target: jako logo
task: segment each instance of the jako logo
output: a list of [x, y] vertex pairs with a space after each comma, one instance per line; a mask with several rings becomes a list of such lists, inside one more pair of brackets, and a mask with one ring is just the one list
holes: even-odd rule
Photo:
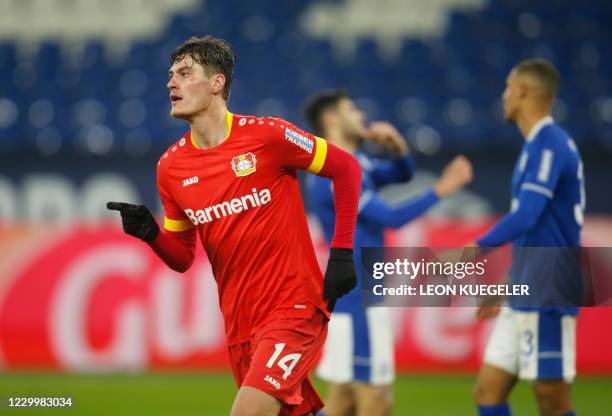
[[272, 385], [277, 389], [279, 390], [281, 388], [281, 384], [276, 380], [272, 377], [268, 375], [266, 375], [264, 379], [264, 380]]
[[267, 204], [271, 201], [271, 194], [268, 189], [264, 189], [258, 192], [256, 188], [252, 188], [252, 194], [248, 194], [238, 198], [234, 198], [229, 201], [225, 201], [199, 210], [185, 209], [186, 214], [195, 225], [208, 223], [220, 219], [229, 215], [236, 214], [249, 209], [258, 207]]
[[199, 182], [199, 180], [198, 176], [194, 176], [194, 177], [184, 179], [183, 182], [183, 187], [187, 187], [187, 186], [195, 184]]

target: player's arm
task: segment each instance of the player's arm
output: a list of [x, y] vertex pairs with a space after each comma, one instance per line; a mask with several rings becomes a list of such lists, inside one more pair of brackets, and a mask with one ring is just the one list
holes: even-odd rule
[[433, 187], [416, 197], [396, 205], [390, 205], [372, 192], [368, 190], [361, 195], [359, 207], [359, 217], [385, 227], [398, 228], [406, 224], [425, 213], [441, 199], [450, 195], [462, 188], [472, 180], [472, 166], [468, 159], [463, 156], [458, 156], [445, 167], [440, 178]]
[[513, 203], [514, 209], [499, 220], [486, 234], [475, 242], [479, 247], [496, 247], [510, 242], [536, 226], [542, 213], [553, 196], [555, 187], [561, 173], [563, 153], [550, 147], [540, 146], [529, 154], [524, 177], [517, 200]]
[[548, 197], [536, 193], [527, 191], [521, 191], [518, 201], [518, 209], [506, 215], [496, 222], [492, 228], [483, 236], [476, 241], [476, 244], [481, 247], [497, 247], [512, 241], [531, 229], [536, 225], [541, 214], [545, 208], [548, 202]]
[[137, 205], [120, 202], [109, 202], [106, 208], [119, 211], [122, 218], [123, 228], [126, 233], [140, 239], [148, 244], [151, 248], [171, 269], [182, 273], [188, 270], [193, 263], [195, 248], [195, 239], [196, 231], [194, 226], [175, 204], [162, 181], [163, 173], [158, 169], [158, 186], [165, 213], [163, 229], [162, 231], [148, 208], [143, 205]]
[[324, 278], [324, 297], [328, 302], [328, 311], [333, 311], [337, 299], [351, 291], [357, 285], [357, 277], [353, 259], [354, 234], [356, 222], [361, 182], [361, 172], [358, 162], [352, 155], [329, 143], [323, 139], [316, 137], [318, 152], [313, 159], [307, 170], [312, 173], [331, 179], [333, 183], [335, 215], [335, 225], [328, 263]]
[[277, 120], [275, 125], [269, 127], [270, 150], [274, 152], [281, 168], [287, 170], [299, 169], [331, 179], [333, 183], [335, 215], [335, 231], [331, 244], [332, 248], [343, 248], [352, 250], [361, 182], [361, 170], [357, 161], [351, 154], [324, 140], [300, 129], [282, 120]]
[[310, 206], [322, 227], [325, 239], [327, 243], [331, 242], [333, 238], [335, 217], [334, 214], [334, 199], [331, 182], [324, 178], [318, 177], [310, 174], [306, 179], [308, 194], [308, 199], [310, 203]]
[[393, 183], [406, 182], [410, 180], [414, 173], [414, 164], [406, 141], [398, 131], [390, 123], [384, 122], [373, 122], [368, 127], [364, 135], [365, 139], [378, 144], [387, 150], [393, 157], [387, 160], [379, 160], [375, 161], [370, 169], [367, 169], [376, 186], [382, 186]]
[[[506, 298], [505, 296], [495, 295], [497, 296], [489, 296], [482, 299], [476, 311], [476, 317], [480, 320], [486, 320], [494, 318], [498, 316], [501, 310], [501, 306], [502, 306]], [[507, 285], [509, 282], [509, 277], [510, 276], [506, 275], [497, 282], [498, 285]]]
[[318, 151], [324, 154], [319, 157], [324, 158], [321, 162], [314, 162], [318, 155], [313, 158], [313, 163], [307, 168], [308, 172], [331, 179], [333, 186], [333, 190], [335, 213], [335, 223], [334, 234], [331, 244], [331, 248], [338, 248], [353, 249], [355, 228], [361, 184], [361, 172], [358, 162], [352, 155], [336, 146], [320, 138], [316, 138]]
[[124, 231], [128, 234], [140, 239], [148, 244], [157, 255], [172, 269], [182, 273], [189, 269], [193, 261], [195, 245], [195, 229], [179, 231], [161, 231], [155, 219], [146, 206], [132, 204], [121, 202], [107, 202], [107, 209], [119, 211], [121, 215]]
[[357, 160], [349, 153], [288, 123], [280, 121], [281, 126], [270, 126], [270, 149], [275, 153], [281, 168], [289, 170], [300, 169], [332, 180], [334, 192], [335, 222], [334, 234], [331, 244], [330, 254], [324, 282], [324, 297], [328, 302], [328, 310], [332, 311], [338, 298], [347, 293], [355, 287], [357, 281], [353, 258], [354, 235], [361, 182], [361, 171]]
[[366, 191], [362, 196], [360, 206], [359, 217], [370, 222], [384, 227], [399, 228], [417, 218], [423, 214], [438, 202], [439, 198], [432, 188], [418, 196], [396, 205], [391, 205], [370, 191]]
[[414, 164], [412, 156], [408, 153], [406, 155], [386, 160], [374, 160], [371, 172], [370, 170], [370, 175], [377, 187], [395, 183], [407, 182], [413, 177], [414, 171]]
[[[173, 229], [169, 222], [173, 222], [176, 226], [175, 220], [164, 217], [164, 230], [160, 231], [158, 238], [153, 241], [150, 245], [154, 252], [161, 258], [167, 266], [178, 272], [183, 273], [191, 267], [194, 259], [196, 236], [196, 228], [192, 225], [184, 230], [182, 225], [179, 229]], [[180, 223], [185, 222], [182, 219]]]

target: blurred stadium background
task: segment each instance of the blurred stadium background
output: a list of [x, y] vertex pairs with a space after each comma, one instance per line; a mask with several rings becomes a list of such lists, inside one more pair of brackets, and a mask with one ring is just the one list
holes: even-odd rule
[[[584, 156], [587, 193], [587, 217], [583, 242], [591, 247], [612, 245], [612, 203], [609, 180], [612, 157], [612, 1], [457, 0], [318, 0], [314, 1], [88, 0], [0, 0], [0, 377], [0, 395], [73, 395], [76, 404], [71, 414], [227, 414], [235, 389], [227, 368], [221, 318], [209, 265], [203, 255], [185, 276], [168, 271], [142, 244], [125, 237], [104, 208], [107, 200], [138, 201], [159, 208], [155, 185], [155, 165], [160, 154], [186, 130], [185, 125], [170, 118], [166, 84], [170, 51], [191, 35], [211, 34], [230, 40], [239, 57], [229, 109], [237, 114], [278, 115], [305, 127], [301, 112], [303, 100], [322, 87], [346, 87], [370, 118], [391, 121], [404, 133], [417, 159], [418, 173], [411, 185], [388, 188], [384, 193], [391, 201], [404, 198], [428, 185], [445, 162], [461, 151], [474, 161], [476, 179], [468, 189], [431, 211], [431, 215], [389, 235], [389, 245], [463, 245], [508, 207], [509, 176], [522, 141], [517, 131], [501, 119], [500, 98], [509, 69], [522, 58], [541, 57], [554, 61], [563, 78], [555, 118], [570, 131]], [[394, 310], [399, 376], [396, 414], [454, 415], [472, 413], [470, 388], [490, 326], [476, 322], [470, 308]], [[589, 309], [579, 317], [577, 404], [579, 414], [612, 415], [608, 398], [612, 388], [612, 313], [606, 309]], [[517, 414], [536, 414], [527, 386], [521, 386], [513, 401]], [[321, 234], [313, 221], [314, 244], [324, 252]]]

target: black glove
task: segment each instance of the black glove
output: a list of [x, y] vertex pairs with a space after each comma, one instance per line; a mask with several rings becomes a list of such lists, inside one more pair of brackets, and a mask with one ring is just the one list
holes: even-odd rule
[[107, 202], [107, 209], [119, 211], [121, 215], [124, 232], [140, 239], [146, 242], [153, 242], [159, 233], [159, 227], [149, 210], [143, 205], [138, 205], [120, 202]]
[[324, 278], [324, 299], [328, 301], [327, 309], [331, 313], [335, 306], [337, 299], [351, 291], [357, 285], [357, 279], [355, 267], [353, 259], [353, 250], [344, 248], [331, 248], [327, 267]]

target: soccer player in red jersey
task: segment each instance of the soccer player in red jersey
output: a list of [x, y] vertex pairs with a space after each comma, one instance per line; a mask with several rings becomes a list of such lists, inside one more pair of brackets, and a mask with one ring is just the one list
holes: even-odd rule
[[[328, 319], [337, 299], [356, 285], [352, 251], [361, 178], [359, 164], [350, 154], [280, 119], [236, 115], [229, 112], [227, 106], [236, 55], [224, 40], [208, 37], [189, 39], [173, 52], [167, 85], [172, 103], [171, 115], [189, 122], [190, 131], [167, 150], [158, 162], [157, 183], [165, 213], [162, 231], [146, 207], [110, 201], [108, 208], [120, 211], [125, 232], [146, 241], [159, 257], [172, 269], [183, 272], [193, 263], [196, 233], [209, 258], [218, 287], [220, 306], [224, 319], [232, 371], [239, 387], [231, 412], [231, 416], [312, 415], [322, 408], [322, 403], [308, 377], [326, 338]], [[325, 278], [319, 270], [307, 224], [296, 173], [297, 169], [332, 178], [335, 190], [336, 228]]]

